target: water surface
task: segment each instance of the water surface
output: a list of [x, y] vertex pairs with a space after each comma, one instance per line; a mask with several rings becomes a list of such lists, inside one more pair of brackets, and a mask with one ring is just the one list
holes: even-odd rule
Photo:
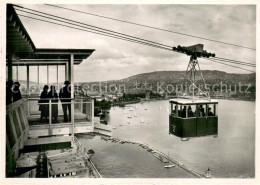
[[[223, 100], [219, 100], [218, 112], [219, 118], [219, 133], [218, 138], [208, 137], [203, 137], [182, 141], [178, 137], [168, 134], [168, 101], [146, 102], [142, 104], [132, 104], [132, 108], [128, 107], [126, 109], [127, 114], [124, 114], [124, 108], [119, 107], [111, 108], [108, 118], [108, 123], [117, 129], [113, 129], [113, 137], [117, 137], [121, 139], [134, 141], [149, 144], [172, 157], [182, 163], [202, 173], [209, 167], [213, 176], [221, 178], [226, 177], [245, 178], [250, 178], [254, 177], [255, 169], [254, 163], [255, 145], [255, 102]], [[164, 170], [159, 166], [163, 166], [159, 160], [155, 158], [148, 152], [143, 156], [142, 148], [134, 145], [125, 144], [123, 145], [103, 141], [98, 137], [89, 140], [80, 138], [83, 145], [98, 150], [93, 159], [102, 170], [106, 177], [151, 177], [193, 177], [188, 175], [180, 170]], [[137, 117], [134, 117], [134, 111], [130, 111], [130, 109], [136, 110]], [[127, 118], [130, 113], [132, 118]], [[143, 116], [144, 123], [141, 122]], [[124, 165], [128, 165], [126, 169]]]

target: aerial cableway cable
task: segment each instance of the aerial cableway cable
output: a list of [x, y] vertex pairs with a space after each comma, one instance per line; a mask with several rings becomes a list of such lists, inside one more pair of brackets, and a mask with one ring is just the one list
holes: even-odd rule
[[218, 61], [229, 63], [236, 64], [237, 65], [241, 65], [251, 67], [256, 67], [256, 65], [247, 63], [243, 63], [232, 61], [227, 61], [219, 59], [212, 58], [208, 58], [209, 60]]
[[240, 69], [251, 72], [255, 73], [255, 71], [250, 70], [246, 69], [236, 66], [228, 64], [218, 61], [214, 61], [207, 58], [203, 58], [203, 59], [208, 60], [212, 62], [218, 63], [232, 67]]
[[219, 57], [214, 57], [217, 59], [227, 61], [232, 61], [246, 64], [250, 64], [255, 66], [256, 65], [251, 63], [239, 61], [230, 59], [227, 59]]
[[114, 36], [110, 34], [103, 34], [98, 32], [82, 29], [71, 26], [66, 25], [58, 23], [45, 20], [37, 18], [24, 15], [20, 14], [17, 14], [20, 16], [32, 19], [39, 21], [40, 21], [53, 24], [66, 27], [82, 31], [84, 31], [92, 33], [101, 35], [110, 37], [128, 41], [141, 44], [153, 47], [162, 49], [170, 51], [173, 51], [170, 49], [159, 46], [147, 43], [132, 39], [129, 39], [117, 36]]
[[[106, 36], [119, 39], [122, 40], [124, 40], [137, 43], [150, 46], [153, 47], [167, 50], [171, 51], [173, 50], [169, 49], [155, 45], [149, 44], [150, 43], [141, 42], [137, 40], [135, 40], [124, 38], [113, 36], [112, 36], [108, 34], [103, 34], [101, 33], [88, 30], [86, 30], [70, 26], [49, 21], [36, 18], [24, 15], [19, 14], [19, 16], [21, 16], [33, 19], [40, 21], [41, 21], [53, 24], [62, 26], [78, 30], [89, 32], [97, 34]], [[255, 72], [250, 70], [249, 70], [235, 66], [226, 64], [215, 60], [213, 61], [212, 60], [207, 58], [202, 58], [213, 62], [214, 62], [219, 63], [233, 67], [248, 71], [253, 72]]]
[[[70, 24], [68, 25], [60, 24], [56, 22], [53, 22], [42, 19], [37, 18], [19, 14], [21, 16], [37, 20], [66, 27], [74, 29], [88, 32], [97, 34], [114, 38], [127, 41], [149, 46], [153, 47], [170, 51], [173, 51], [171, 46], [169, 46], [155, 42], [140, 38], [131, 36], [108, 30], [102, 28], [94, 27], [97, 29], [93, 29], [94, 26], [88, 25], [88, 27], [79, 25], [77, 25], [81, 23], [77, 22], [77, 24], [72, 23], [70, 23], [74, 21], [67, 19], [68, 21], [59, 20], [61, 19], [65, 19], [65, 18], [56, 19], [51, 17], [47, 17], [42, 15], [26, 11], [18, 9], [20, 11], [38, 16], [57, 21], [62, 22], [68, 24]], [[208, 60], [226, 65], [237, 68], [252, 72], [255, 72], [250, 70], [249, 70], [235, 66], [226, 64], [227, 63], [232, 63], [238, 65], [246, 65], [250, 67], [255, 67], [255, 65], [253, 64], [248, 63], [234, 60], [217, 57], [213, 58], [209, 58], [203, 57], [203, 58]], [[47, 15], [50, 16], [59, 17], [50, 14]], [[175, 52], [181, 53], [182, 52], [174, 51]], [[69, 25], [75, 25], [73, 26], [69, 26]], [[83, 28], [85, 29], [80, 29]]]
[[[75, 21], [61, 17], [50, 14], [49, 14], [31, 9], [18, 6], [16, 7], [20, 8], [27, 9], [31, 11], [39, 12], [39, 13], [54, 17], [56, 17], [59, 19], [53, 19], [55, 18], [48, 17], [34, 13], [18, 9], [18, 11], [20, 11], [38, 16], [44, 17], [50, 19], [52, 19], [56, 21], [60, 21], [65, 23], [72, 24], [76, 26], [83, 27], [79, 25], [77, 25], [80, 24], [84, 25], [84, 28], [91, 29], [95, 31], [98, 31], [102, 33], [106, 32], [106, 35], [109, 31], [109, 34], [116, 34], [116, 36], [120, 35], [121, 36], [125, 38], [123, 39], [130, 39], [124, 37], [130, 37], [131, 39], [135, 39], [140, 40], [146, 42], [152, 43], [153, 44], [161, 46], [157, 48], [165, 47], [169, 49], [166, 50], [171, 50], [172, 47], [167, 45], [163, 44], [148, 40], [144, 39], [143, 39], [125, 34], [109, 30], [94, 26], [76, 21]], [[248, 66], [251, 64], [249, 63], [233, 60], [223, 58], [215, 57], [222, 61], [222, 60], [229, 61], [234, 61], [234, 63], [240, 62], [242, 64], [249, 64]], [[61, 19], [65, 20], [67, 21], [58, 20]], [[75, 22], [73, 23], [70, 23], [71, 22]], [[69, 21], [71, 21], [70, 22], [66, 22]], [[76, 24], [73, 24], [76, 23], [78, 23]], [[134, 42], [136, 42], [135, 40]], [[252, 63], [251, 65], [253, 65]], [[85, 27], [86, 26], [88, 27]]]
[[[139, 38], [134, 36], [129, 35], [118, 32], [117, 32], [94, 26], [84, 23], [61, 17], [50, 14], [43, 12], [23, 7], [23, 9], [25, 9], [42, 14], [49, 16], [51, 16], [52, 17], [48, 17], [34, 13], [19, 9], [16, 10], [31, 14], [47, 18], [67, 23], [68, 22], [62, 21], [63, 20], [67, 20], [65, 21], [73, 22], [74, 25], [82, 27], [83, 26], [79, 26], [82, 25], [86, 26], [83, 28], [86, 28], [91, 29], [89, 28], [96, 30], [94, 31], [101, 30], [103, 32], [110, 32], [112, 34], [116, 34], [125, 37], [129, 37], [133, 39], [137, 39], [143, 41], [158, 45], [172, 49], [172, 46], [167, 45], [158, 43], [153, 41], [148, 40]], [[55, 17], [59, 19], [52, 18], [53, 17]], [[20, 8], [20, 6], [17, 7]], [[71, 24], [73, 23], [69, 23]], [[79, 23], [80, 25], [78, 25]], [[74, 24], [75, 23], [77, 24]]]
[[47, 4], [45, 4], [45, 5], [54, 7], [71, 11], [76, 12], [93, 16], [99, 17], [116, 21], [130, 24], [143, 27], [149, 28], [161, 31], [177, 34], [190, 37], [196, 38], [209, 41], [218, 43], [233, 46], [248, 49], [253, 50], [257, 50], [254, 48], [248, 47], [235, 44], [219, 41], [211, 39], [198, 36], [196, 36], [188, 34], [178, 32], [164, 29], [152, 26], [142, 24], [128, 21], [123, 20], [110, 17], [96, 14], [86, 12], [69, 8], [67, 8], [55, 5]]

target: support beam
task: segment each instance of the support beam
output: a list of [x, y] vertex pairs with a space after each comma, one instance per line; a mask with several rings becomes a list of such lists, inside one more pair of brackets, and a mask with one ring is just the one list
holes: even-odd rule
[[57, 72], [56, 70], [57, 78], [57, 86], [58, 84], [58, 78], [59, 80], [58, 75], [58, 64], [57, 66]]
[[47, 65], [47, 84], [49, 87], [49, 65]]
[[8, 65], [8, 80], [13, 80], [13, 76], [12, 63], [12, 56], [10, 55], [8, 55], [8, 63], [7, 61]]
[[65, 80], [69, 80], [69, 76], [68, 78], [69, 74], [69, 69], [68, 62], [66, 62], [65, 67]]
[[27, 95], [29, 96], [30, 95], [29, 86], [29, 65], [27, 65]]
[[16, 25], [16, 21], [11, 21], [7, 23], [7, 26], [10, 27], [15, 27]]
[[12, 21], [13, 15], [14, 14], [11, 14], [7, 16], [7, 20], [10, 21]]
[[17, 83], [19, 81], [18, 76], [18, 64], [16, 67], [16, 77]]
[[9, 28], [8, 30], [8, 34], [16, 34], [17, 32], [21, 35], [22, 35], [22, 31], [20, 31], [20, 26], [16, 26], [18, 27]]
[[70, 55], [69, 66], [69, 80], [71, 84], [71, 99], [72, 97], [71, 106], [71, 115], [72, 131], [72, 136], [74, 136], [74, 129], [75, 125], [74, 118], [74, 54], [72, 54]]
[[70, 55], [70, 59], [69, 66], [70, 64], [69, 69], [70, 67], [69, 72], [69, 80], [71, 84], [71, 98], [74, 98], [74, 54], [72, 54]]
[[92, 121], [91, 119], [92, 123], [93, 129], [94, 127], [94, 122], [95, 124], [94, 119], [94, 99], [92, 99], [91, 102], [91, 117]]
[[39, 86], [39, 64], [37, 67], [37, 82]]

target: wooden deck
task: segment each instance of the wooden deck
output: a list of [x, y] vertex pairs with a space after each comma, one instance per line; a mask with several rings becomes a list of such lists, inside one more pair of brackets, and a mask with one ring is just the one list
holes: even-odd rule
[[45, 125], [31, 125], [29, 129], [29, 137], [31, 138], [35, 138], [44, 136], [48, 136], [67, 135], [79, 133], [85, 133], [92, 132], [94, 131], [94, 127], [91, 122], [85, 122], [81, 123], [76, 123], [74, 129], [71, 123], [62, 123], [49, 125], [43, 124]]
[[[48, 120], [44, 122], [40, 122], [40, 111], [31, 111], [30, 114], [30, 118], [29, 116], [28, 121], [29, 125], [40, 125], [49, 124], [49, 120]], [[86, 114], [81, 113], [79, 110], [75, 109], [74, 117], [74, 121], [75, 123], [92, 122], [87, 118]], [[64, 112], [60, 111], [58, 113], [58, 123], [51, 123], [53, 124], [57, 124], [64, 123], [63, 120], [63, 113]]]
[[41, 122], [40, 119], [40, 111], [35, 111], [30, 113], [30, 117], [28, 118], [29, 128], [29, 137], [33, 138], [45, 136], [62, 135], [68, 135], [74, 133], [80, 133], [93, 132], [94, 130], [92, 122], [87, 118], [86, 114], [81, 113], [79, 110], [75, 110], [74, 119], [75, 127], [73, 128], [71, 122], [63, 122], [63, 112], [59, 110], [58, 117], [58, 123], [52, 123], [50, 124], [48, 119], [46, 122]]

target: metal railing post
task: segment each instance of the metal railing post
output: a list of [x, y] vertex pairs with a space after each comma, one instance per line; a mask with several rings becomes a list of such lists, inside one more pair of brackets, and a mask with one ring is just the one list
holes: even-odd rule
[[83, 112], [83, 99], [81, 99], [80, 102], [80, 112], [84, 113]]
[[75, 125], [74, 114], [74, 99], [72, 99], [71, 102], [71, 117], [72, 129], [72, 133], [74, 139], [74, 129]]
[[49, 99], [49, 135], [51, 135], [51, 131], [52, 117], [52, 112], [51, 99]]
[[28, 99], [27, 104], [28, 117], [30, 117], [30, 106], [29, 105], [30, 103]]
[[91, 114], [91, 119], [93, 128], [94, 130], [94, 99], [92, 99], [91, 102], [91, 113], [90, 116]]

